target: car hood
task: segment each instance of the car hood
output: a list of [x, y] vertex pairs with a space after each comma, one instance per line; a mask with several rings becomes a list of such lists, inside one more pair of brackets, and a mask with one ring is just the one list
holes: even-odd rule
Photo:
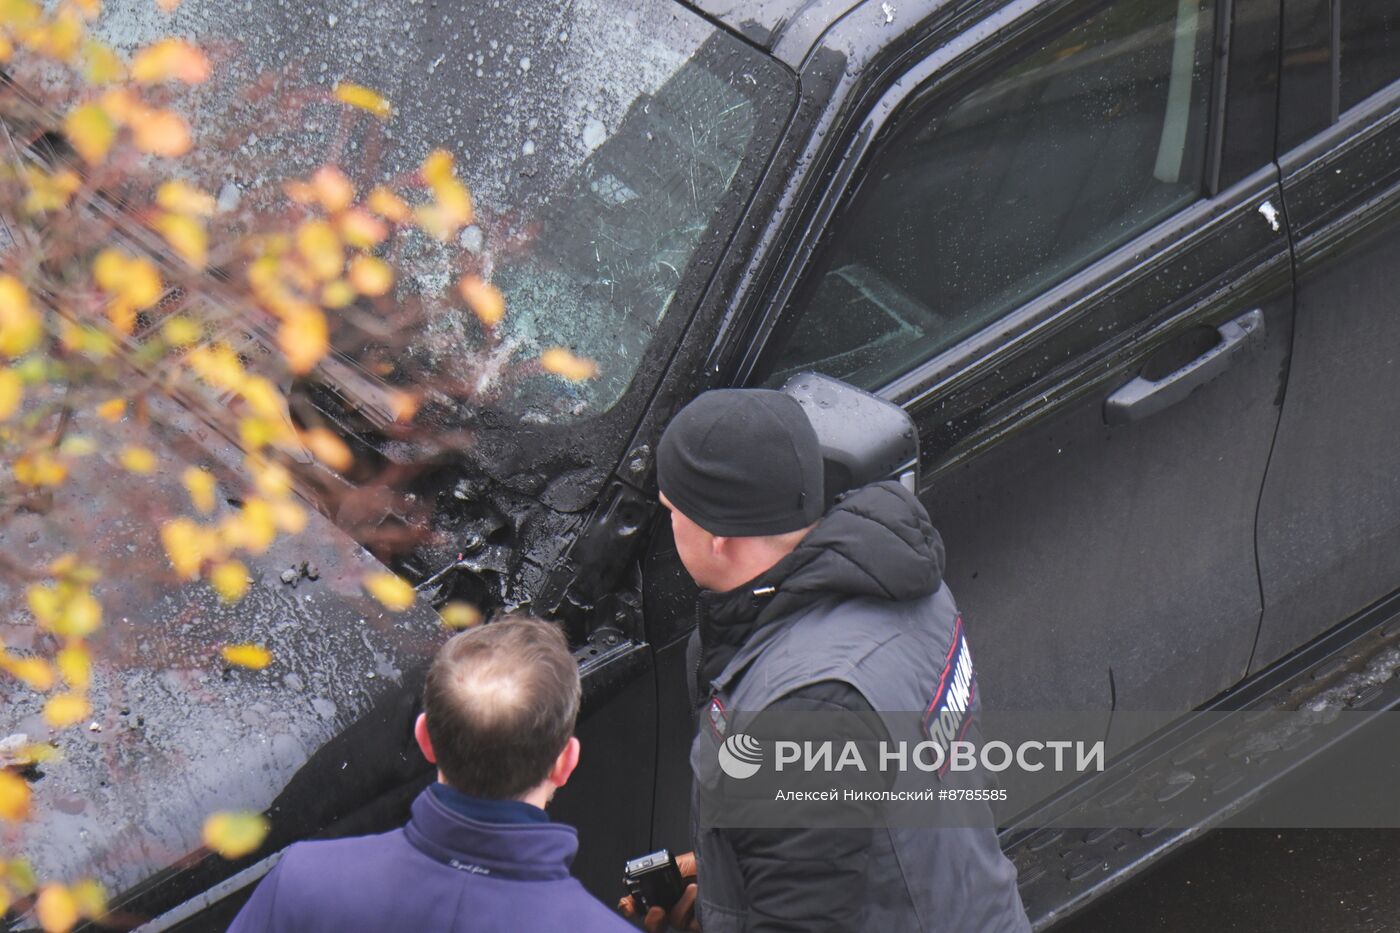
[[[104, 578], [93, 588], [104, 607], [104, 625], [91, 640], [94, 662], [91, 722], [53, 733], [40, 716], [45, 697], [7, 682], [0, 740], [54, 742], [61, 755], [26, 772], [34, 790], [31, 818], [17, 827], [11, 850], [29, 859], [41, 880], [97, 879], [112, 893], [145, 891], [144, 912], [156, 912], [189, 895], [168, 886], [166, 895], [149, 896], [163, 882], [199, 866], [203, 886], [238, 867], [210, 855], [201, 842], [202, 821], [214, 810], [271, 811], [274, 827], [262, 854], [340, 819], [426, 767], [409, 736], [422, 669], [447, 634], [435, 612], [422, 602], [401, 613], [389, 612], [363, 592], [361, 578], [382, 565], [312, 508], [303, 534], [278, 540], [263, 556], [245, 559], [252, 584], [240, 603], [226, 606], [205, 582], [180, 583], [169, 568], [157, 533], [161, 520], [191, 511], [180, 475], [193, 462], [221, 477], [219, 511], [229, 511], [239, 450], [183, 408], [155, 402], [152, 423], [110, 425], [78, 418], [72, 430], [96, 439], [102, 452], [84, 459], [50, 501], [0, 528], [0, 548], [34, 566], [95, 540]], [[0, 636], [11, 650], [43, 649], [45, 636], [29, 620], [20, 586], [0, 580]], [[266, 645], [274, 660], [262, 671], [234, 667], [220, 657], [224, 644]], [[136, 476], [116, 465], [118, 449], [137, 443], [157, 453], [158, 469]]]

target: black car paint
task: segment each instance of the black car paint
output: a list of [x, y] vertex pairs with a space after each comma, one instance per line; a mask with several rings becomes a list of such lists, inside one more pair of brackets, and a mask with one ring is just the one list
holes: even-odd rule
[[[1369, 137], [1373, 162], [1357, 155], [1345, 174], [1327, 161], [1329, 186], [1313, 189], [1317, 212], [1339, 217], [1328, 241], [1358, 241], [1348, 265], [1331, 265], [1337, 253], [1319, 246], [1298, 251], [1300, 317], [1306, 342], [1342, 345], [1315, 365], [1314, 382], [1327, 383], [1334, 368], [1362, 362], [1326, 402], [1314, 400], [1299, 420], [1330, 424], [1354, 445], [1365, 422], [1369, 471], [1323, 458], [1327, 468], [1349, 477], [1308, 508], [1348, 510], [1341, 497], [1365, 491], [1350, 503], [1378, 527], [1399, 515], [1381, 463], [1394, 463], [1390, 432], [1372, 420], [1389, 409], [1369, 394], [1384, 385], [1392, 341], [1361, 326], [1389, 328], [1379, 298], [1394, 294], [1381, 253], [1393, 255], [1396, 220], [1389, 192], [1394, 139], [1353, 118], [1304, 154], [1274, 162], [1275, 138], [1323, 128], [1327, 119], [1300, 122], [1288, 91], [1318, 93], [1303, 75], [1310, 59], [1279, 54], [1279, 4], [1242, 0], [1224, 8], [1219, 43], [1230, 104], [1217, 111], [1211, 196], [1118, 252], [1115, 267], [1085, 270], [1053, 293], [885, 389], [919, 416], [932, 514], [949, 541], [950, 579], [968, 611], [1034, 628], [1047, 604], [1066, 610], [1060, 632], [1082, 649], [1068, 652], [1053, 631], [1034, 632], [1023, 650], [1024, 630], [986, 632], [979, 660], [998, 703], [1014, 695], [1027, 670], [1052, 672], [1071, 694], [1021, 685], [1022, 698], [1062, 707], [1071, 698], [1090, 704], [1184, 709], [1228, 688], [1396, 587], [1395, 548], [1334, 533], [1353, 561], [1327, 593], [1290, 611], [1293, 626], [1274, 622], [1263, 503], [1256, 560], [1255, 503], [1260, 491], [1300, 503], [1329, 482], [1316, 474], [1289, 477], [1270, 462], [1294, 360], [1294, 253], [1309, 235], [1299, 230], [1302, 166], [1324, 151], [1352, 152]], [[765, 350], [850, 176], [883, 117], [879, 92], [897, 66], [931, 52], [948, 71], [974, 62], [980, 40], [1008, 41], [1038, 9], [1050, 16], [1067, 5], [1026, 3], [958, 10], [942, 5], [901, 45], [870, 43], [870, 30], [834, 28], [803, 61], [803, 95], [824, 84], [834, 101], [814, 126], [760, 255], [726, 318], [710, 364], [739, 384], [762, 376]], [[1269, 341], [1259, 354], [1137, 433], [1105, 428], [1097, 413], [1105, 395], [1195, 326], [1216, 325], [1253, 306], [1264, 310]], [[659, 688], [683, 675], [678, 641], [693, 596], [664, 532], [655, 537], [645, 568], [647, 627], [657, 649]], [[1038, 526], [1046, 548], [1077, 544], [1024, 582], [1025, 568], [1005, 546]], [[1350, 310], [1351, 328], [1336, 325], [1336, 309], [1303, 317], [1310, 292], [1320, 304], [1345, 281], [1365, 297]], [[658, 787], [684, 783], [683, 740], [663, 733]], [[1149, 623], [1123, 611], [1123, 597], [1095, 578], [1108, 565], [1119, 588], [1142, 586]], [[1303, 565], [1316, 557], [1306, 522], [1296, 517], [1284, 553]], [[657, 844], [672, 844], [686, 822], [658, 793]], [[1046, 499], [1079, 489], [1067, 509], [1081, 535], [1053, 522]], [[1147, 492], [1146, 526], [1125, 524], [1120, 505]], [[1151, 552], [1135, 569], [1097, 559], [1136, 547]], [[1374, 116], [1396, 112], [1395, 88], [1361, 108]], [[1278, 212], [1278, 231], [1258, 209], [1266, 199]], [[1074, 322], [1060, 332], [1036, 334], [1037, 324]], [[1110, 461], [1119, 466], [1119, 483], [1101, 484]], [[1093, 291], [1123, 275], [1106, 301]], [[1322, 446], [1314, 442], [1294, 455], [1303, 463]], [[671, 697], [661, 707], [677, 717], [684, 705]], [[1212, 537], [1222, 515], [1228, 541]], [[1142, 486], [1121, 487], [1133, 475]]]
[[1392, 417], [1400, 403], [1400, 380], [1395, 351], [1400, 334], [1396, 295], [1400, 293], [1400, 265], [1394, 260], [1400, 245], [1400, 96], [1395, 86], [1346, 113], [1334, 127], [1281, 158], [1284, 194], [1297, 269], [1297, 341], [1280, 428], [1259, 511], [1259, 549], [1265, 609], [1253, 671], [1275, 660], [1323, 628], [1335, 624], [1392, 591], [1400, 577], [1400, 492], [1393, 479], [1400, 452]]
[[[1148, 517], [1175, 533], [1145, 540], [1166, 567], [1210, 537], [1210, 528], [1180, 523], [1182, 512], [1228, 514], [1231, 535], [1158, 584], [1165, 591], [1190, 592], [1196, 603], [1141, 601], [1158, 612], [1156, 654], [1142, 651], [1132, 627], [1120, 627], [1112, 586], [1096, 588], [1065, 622], [1084, 647], [1076, 653], [1037, 644], [1001, 648], [999, 637], [1018, 642], [1015, 631], [985, 632], [980, 664], [1011, 693], [1012, 678], [1062, 660], [1055, 682], [1070, 692], [1027, 688], [1026, 702], [1187, 708], [1234, 684], [1249, 671], [1261, 609], [1251, 504], [1263, 480], [1292, 357], [1292, 269], [1287, 228], [1275, 232], [1257, 210], [1263, 200], [1283, 205], [1272, 144], [1275, 115], [1277, 7], [1253, 0], [1238, 0], [1227, 41], [1239, 52], [1228, 59], [1229, 82], [1240, 90], [1218, 124], [1210, 198], [1160, 226], [997, 327], [940, 356], [885, 391], [909, 405], [924, 428], [926, 491], [957, 562], [955, 584], [970, 613], [1021, 571], [999, 545], [1043, 501], [1042, 488], [1079, 488], [1090, 555], [1122, 547], [1126, 527], [1111, 495], [1096, 495], [1110, 456], [1125, 476], [1136, 473], [1156, 489]], [[902, 3], [894, 28], [877, 2], [838, 11], [813, 47], [794, 52], [786, 13], [757, 38], [799, 69], [800, 99], [782, 143], [623, 457], [600, 519], [624, 496], [632, 508], [647, 504], [649, 453], [669, 416], [698, 390], [757, 379], [768, 343], [849, 177], [898, 99], [880, 98], [913, 63], [929, 60], [928, 72], [974, 69], [986, 52], [1076, 10], [1073, 4], [1025, 2], [1000, 5]], [[649, 845], [676, 845], [686, 829], [688, 714], [682, 695], [684, 637], [693, 621], [693, 587], [680, 570], [663, 521], [648, 532], [595, 536], [585, 549], [616, 572], [619, 550], [630, 540], [648, 549], [641, 573], [643, 631], [655, 661], [642, 678], [655, 696], [656, 746], [638, 749], [625, 725], [599, 730], [608, 737], [603, 755], [656, 768]], [[1253, 306], [1265, 310], [1267, 344], [1241, 366], [1134, 434], [1103, 426], [1102, 398], [1192, 328], [1219, 324]], [[560, 815], [579, 814], [585, 837], [603, 835], [618, 852], [637, 845], [581, 799], [564, 792]], [[1024, 598], [1043, 604], [1080, 591], [1084, 580], [1052, 562]], [[611, 890], [616, 865], [582, 862], [583, 877], [603, 894]], [[988, 618], [1025, 618], [1020, 607], [988, 605]], [[1040, 526], [1051, 543], [1066, 534], [1049, 515]], [[1095, 565], [1082, 553], [1061, 555], [1070, 568]], [[584, 581], [591, 561], [572, 561], [569, 575]], [[1142, 579], [1126, 568], [1111, 582], [1129, 587]], [[1210, 670], [1197, 670], [1198, 653], [1215, 658]], [[1120, 282], [1105, 298], [1096, 291], [1107, 282]]]

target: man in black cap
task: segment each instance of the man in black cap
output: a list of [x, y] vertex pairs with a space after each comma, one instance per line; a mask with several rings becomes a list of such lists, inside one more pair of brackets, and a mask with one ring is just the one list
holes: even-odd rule
[[[726, 712], [925, 710], [935, 723], [943, 713], [975, 712], [978, 702], [962, 621], [943, 581], [943, 544], [917, 499], [896, 481], [872, 484], [845, 495], [825, 516], [821, 446], [799, 402], [783, 393], [764, 389], [725, 389], [703, 393], [672, 419], [657, 449], [660, 498], [671, 514], [676, 547], [686, 569], [703, 590], [700, 623], [690, 645], [694, 708], [702, 722], [723, 722]], [[703, 928], [705, 933], [856, 930], [1029, 931], [1010, 862], [1002, 855], [992, 828], [884, 828], [722, 829], [696, 826], [697, 885], [668, 916], [653, 909], [647, 927]]]

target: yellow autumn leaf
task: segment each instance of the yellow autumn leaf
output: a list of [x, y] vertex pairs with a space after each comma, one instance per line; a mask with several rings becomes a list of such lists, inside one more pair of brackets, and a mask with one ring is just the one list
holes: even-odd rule
[[440, 615], [445, 625], [454, 629], [463, 629], [478, 625], [482, 620], [482, 615], [480, 611], [470, 604], [458, 601], [447, 603], [440, 611]]
[[97, 452], [98, 448], [96, 441], [89, 437], [82, 435], [74, 435], [70, 434], [61, 441], [58, 448], [60, 454], [66, 457], [85, 457]]
[[61, 485], [67, 476], [67, 467], [44, 450], [25, 454], [16, 459], [12, 468], [15, 479], [22, 484], [39, 487]]
[[211, 532], [189, 519], [181, 517], [167, 522], [161, 527], [160, 534], [166, 554], [178, 576], [185, 580], [196, 579], [201, 564], [215, 552], [217, 542]]
[[6, 769], [0, 769], [0, 821], [17, 822], [27, 818], [31, 799], [30, 787], [24, 780]]
[[64, 119], [64, 131], [76, 151], [90, 166], [102, 162], [115, 139], [117, 127], [103, 107], [96, 103], [86, 103], [70, 111]]
[[153, 225], [175, 252], [190, 265], [197, 269], [202, 269], [207, 262], [208, 240], [207, 233], [201, 222], [191, 216], [172, 212], [159, 215], [153, 220]]
[[35, 915], [45, 933], [66, 933], [76, 925], [80, 917], [77, 901], [67, 888], [58, 884], [46, 884], [40, 890], [34, 908]]
[[322, 307], [334, 310], [344, 308], [353, 303], [357, 296], [356, 290], [350, 283], [343, 279], [338, 279], [327, 283], [322, 287], [319, 297], [319, 302]]
[[453, 177], [454, 165], [454, 158], [450, 152], [442, 149], [435, 149], [421, 162], [420, 173], [426, 183], [430, 186], [435, 187], [442, 184]]
[[239, 388], [239, 392], [252, 410], [262, 418], [277, 419], [286, 417], [288, 409], [286, 399], [274, 384], [264, 377], [250, 374]]
[[20, 281], [12, 275], [0, 274], [0, 353], [12, 357], [21, 356], [36, 346], [42, 336], [42, 320], [30, 303], [28, 292]]
[[122, 418], [126, 410], [127, 404], [125, 400], [118, 397], [114, 397], [98, 405], [96, 411], [99, 417], [106, 421], [114, 423]]
[[262, 646], [250, 644], [225, 645], [221, 650], [221, 654], [225, 661], [234, 665], [254, 670], [262, 670], [271, 664], [272, 657], [269, 651]]
[[192, 370], [204, 381], [213, 387], [228, 391], [239, 391], [247, 377], [237, 354], [226, 344], [220, 343], [212, 347], [206, 346], [197, 347], [186, 356], [186, 361]]
[[7, 654], [0, 654], [0, 668], [36, 691], [46, 692], [54, 686], [55, 677], [52, 667], [42, 659], [18, 657]]
[[172, 13], [180, 6], [181, 0], [157, 0], [157, 7], [163, 12], [168, 13]]
[[372, 190], [365, 203], [369, 210], [389, 221], [396, 223], [400, 223], [409, 219], [411, 212], [407, 204], [389, 189], [380, 185]]
[[62, 554], [53, 560], [47, 568], [49, 574], [69, 582], [88, 584], [94, 583], [102, 577], [99, 570], [93, 566], [80, 563], [76, 554], [70, 552]]
[[86, 355], [95, 360], [99, 360], [111, 355], [114, 348], [113, 338], [107, 333], [92, 326], [80, 326], [66, 319], [59, 319], [59, 339], [65, 350]]
[[187, 41], [176, 38], [165, 38], [144, 49], [135, 56], [131, 68], [131, 77], [137, 82], [143, 84], [161, 83], [170, 80], [177, 80], [187, 84], [200, 84], [208, 78], [210, 71], [209, 61], [202, 50]]
[[454, 178], [450, 178], [434, 186], [434, 193], [437, 199], [437, 207], [447, 219], [454, 229], [470, 224], [474, 216], [474, 207], [468, 190], [461, 182]]
[[103, 43], [90, 38], [84, 44], [82, 50], [84, 80], [95, 86], [113, 83], [121, 80], [125, 77], [126, 69], [121, 60], [111, 48]]
[[237, 603], [246, 593], [249, 585], [247, 568], [239, 561], [232, 560], [217, 564], [210, 573], [210, 583], [226, 603]]
[[261, 499], [246, 499], [243, 507], [238, 513], [228, 516], [220, 526], [225, 542], [231, 546], [241, 547], [251, 553], [259, 554], [267, 550], [276, 538], [277, 527], [275, 516], [269, 504]]
[[317, 308], [298, 312], [284, 318], [278, 332], [278, 344], [293, 372], [300, 374], [308, 372], [325, 356], [329, 348], [328, 326], [324, 316]]
[[416, 413], [420, 404], [419, 399], [413, 394], [398, 390], [391, 390], [388, 399], [393, 417], [396, 422], [408, 422]]
[[388, 229], [384, 222], [368, 211], [357, 208], [342, 213], [336, 220], [336, 229], [348, 244], [359, 249], [369, 249], [381, 242], [388, 234]]
[[[287, 497], [293, 490], [291, 473], [283, 464], [249, 457], [247, 462], [253, 473], [255, 486], [261, 494], [271, 500]], [[275, 522], [270, 513], [265, 513], [265, 520], [272, 526]], [[262, 500], [250, 500], [262, 506], [268, 505]]]
[[296, 242], [298, 251], [312, 275], [322, 282], [336, 278], [341, 273], [345, 262], [341, 240], [335, 231], [327, 222], [320, 220], [310, 220], [301, 224], [296, 231]]
[[205, 217], [213, 216], [216, 208], [216, 202], [213, 196], [192, 185], [178, 179], [164, 182], [158, 189], [156, 195], [156, 204], [170, 212]]
[[9, 419], [20, 407], [23, 397], [23, 380], [15, 370], [8, 368], [0, 368], [0, 422]]
[[139, 474], [147, 474], [153, 471], [157, 464], [157, 458], [150, 450], [140, 447], [130, 446], [120, 450], [119, 461], [124, 468], [131, 472]]
[[135, 327], [137, 311], [129, 302], [119, 297], [110, 303], [106, 309], [106, 316], [116, 331], [125, 335], [130, 335]]
[[91, 713], [91, 707], [86, 697], [76, 693], [64, 693], [53, 696], [46, 702], [43, 712], [43, 718], [52, 728], [59, 729], [65, 728], [81, 721]]
[[56, 621], [62, 606], [62, 601], [56, 587], [50, 584], [36, 584], [29, 585], [26, 591], [27, 602], [31, 610], [42, 626], [49, 628]]
[[356, 291], [366, 296], [375, 297], [381, 296], [389, 292], [393, 284], [393, 272], [388, 263], [374, 256], [357, 255], [351, 262], [348, 274], [349, 281]]
[[[3, 754], [3, 762], [6, 767], [17, 767], [22, 768], [42, 764], [49, 761], [62, 760], [62, 754], [55, 746], [46, 742], [29, 742], [17, 747], [7, 748]], [[0, 860], [0, 880], [6, 875], [8, 866]]]
[[264, 418], [244, 417], [239, 420], [238, 425], [240, 441], [246, 449], [254, 451], [275, 443], [278, 437], [283, 433], [280, 422]]
[[580, 357], [563, 348], [555, 347], [545, 350], [540, 357], [541, 367], [546, 371], [572, 381], [583, 381], [591, 378], [597, 374], [597, 365], [591, 360]]
[[466, 275], [458, 282], [458, 291], [484, 326], [493, 327], [501, 321], [505, 314], [505, 300], [498, 288], [475, 275]]
[[379, 572], [367, 575], [363, 581], [364, 588], [384, 606], [392, 611], [402, 611], [413, 605], [415, 598], [415, 591], [411, 584], [392, 573]]
[[388, 101], [377, 93], [363, 86], [351, 83], [338, 83], [334, 89], [334, 96], [339, 100], [351, 106], [367, 111], [382, 120], [387, 120], [392, 114], [392, 108]]
[[317, 427], [301, 433], [300, 438], [303, 444], [317, 459], [336, 470], [344, 471], [353, 464], [353, 457], [350, 450], [341, 439], [332, 432], [322, 427]]
[[131, 115], [131, 124], [134, 144], [142, 151], [154, 155], [170, 157], [178, 157], [188, 152], [193, 144], [188, 125], [182, 117], [170, 111], [144, 109]]
[[99, 98], [99, 103], [112, 119], [119, 124], [126, 124], [142, 112], [143, 108], [134, 92], [130, 89], [125, 87], [107, 89]]
[[216, 482], [212, 474], [207, 470], [190, 465], [182, 474], [182, 480], [194, 506], [201, 513], [208, 514], [214, 510], [216, 503]]
[[202, 333], [198, 324], [184, 316], [177, 316], [167, 319], [162, 326], [162, 334], [165, 340], [173, 347], [182, 347], [191, 345], [200, 339]]
[[29, 189], [24, 202], [24, 209], [31, 214], [38, 214], [65, 209], [74, 193], [81, 187], [81, 178], [73, 170], [65, 169], [50, 174], [34, 166], [25, 167], [24, 176]]
[[68, 62], [75, 54], [84, 30], [83, 23], [72, 9], [59, 11], [58, 15], [19, 32], [19, 38], [33, 51], [39, 54], [59, 61]]
[[455, 231], [448, 214], [435, 204], [417, 206], [413, 210], [414, 219], [419, 228], [435, 239], [444, 243], [450, 240]]
[[37, 883], [33, 869], [28, 860], [21, 858], [16, 858], [8, 861], [8, 863], [0, 862], [0, 874], [13, 891], [22, 896], [27, 896], [35, 891], [37, 887]]
[[332, 165], [326, 165], [319, 168], [311, 177], [310, 183], [316, 199], [327, 213], [338, 213], [350, 205], [356, 194], [353, 184], [338, 168]]
[[107, 913], [107, 896], [105, 890], [101, 884], [91, 879], [85, 879], [70, 886], [70, 890], [73, 896], [81, 916], [91, 919], [98, 919]]
[[93, 276], [99, 288], [137, 310], [156, 304], [163, 294], [163, 285], [158, 271], [154, 265], [144, 258], [129, 256], [117, 248], [108, 247], [100, 252], [93, 262]]
[[40, 5], [32, 0], [5, 0], [0, 5], [0, 25], [11, 27], [24, 27], [34, 24], [39, 18], [41, 11]]
[[70, 687], [84, 691], [90, 684], [92, 667], [91, 654], [84, 645], [75, 642], [66, 646], [56, 654], [55, 660], [61, 674]]
[[93, 633], [100, 627], [102, 611], [100, 602], [87, 590], [80, 590], [71, 594], [63, 603], [57, 618], [48, 626], [57, 634], [72, 638], [83, 638]]

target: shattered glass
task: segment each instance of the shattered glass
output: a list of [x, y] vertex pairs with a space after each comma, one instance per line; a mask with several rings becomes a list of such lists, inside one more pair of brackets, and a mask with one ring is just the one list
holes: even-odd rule
[[[380, 346], [378, 371], [394, 382], [424, 386], [538, 422], [564, 422], [604, 411], [624, 392], [706, 233], [748, 195], [735, 187], [741, 166], [767, 156], [776, 122], [761, 117], [770, 61], [677, 4], [655, 0], [551, 0], [523, 5], [498, 2], [450, 6], [431, 0], [354, 1], [331, 4], [270, 0], [237, 3], [187, 0], [170, 16], [143, 0], [108, 5], [97, 32], [124, 52], [169, 34], [189, 37], [213, 52], [215, 79], [196, 91], [191, 115], [201, 149], [215, 152], [192, 170], [225, 206], [277, 198], [283, 180], [306, 175], [334, 156], [361, 186], [409, 176], [432, 148], [448, 147], [476, 202], [476, 221], [448, 245], [414, 233], [400, 246], [401, 292], [424, 305], [406, 346]], [[508, 309], [505, 321], [489, 334], [454, 294], [459, 275], [477, 272], [504, 291]], [[329, 92], [339, 81], [361, 84], [382, 93], [395, 107], [388, 125], [349, 121]], [[598, 376], [577, 384], [543, 372], [531, 361], [555, 345], [598, 363]]]

